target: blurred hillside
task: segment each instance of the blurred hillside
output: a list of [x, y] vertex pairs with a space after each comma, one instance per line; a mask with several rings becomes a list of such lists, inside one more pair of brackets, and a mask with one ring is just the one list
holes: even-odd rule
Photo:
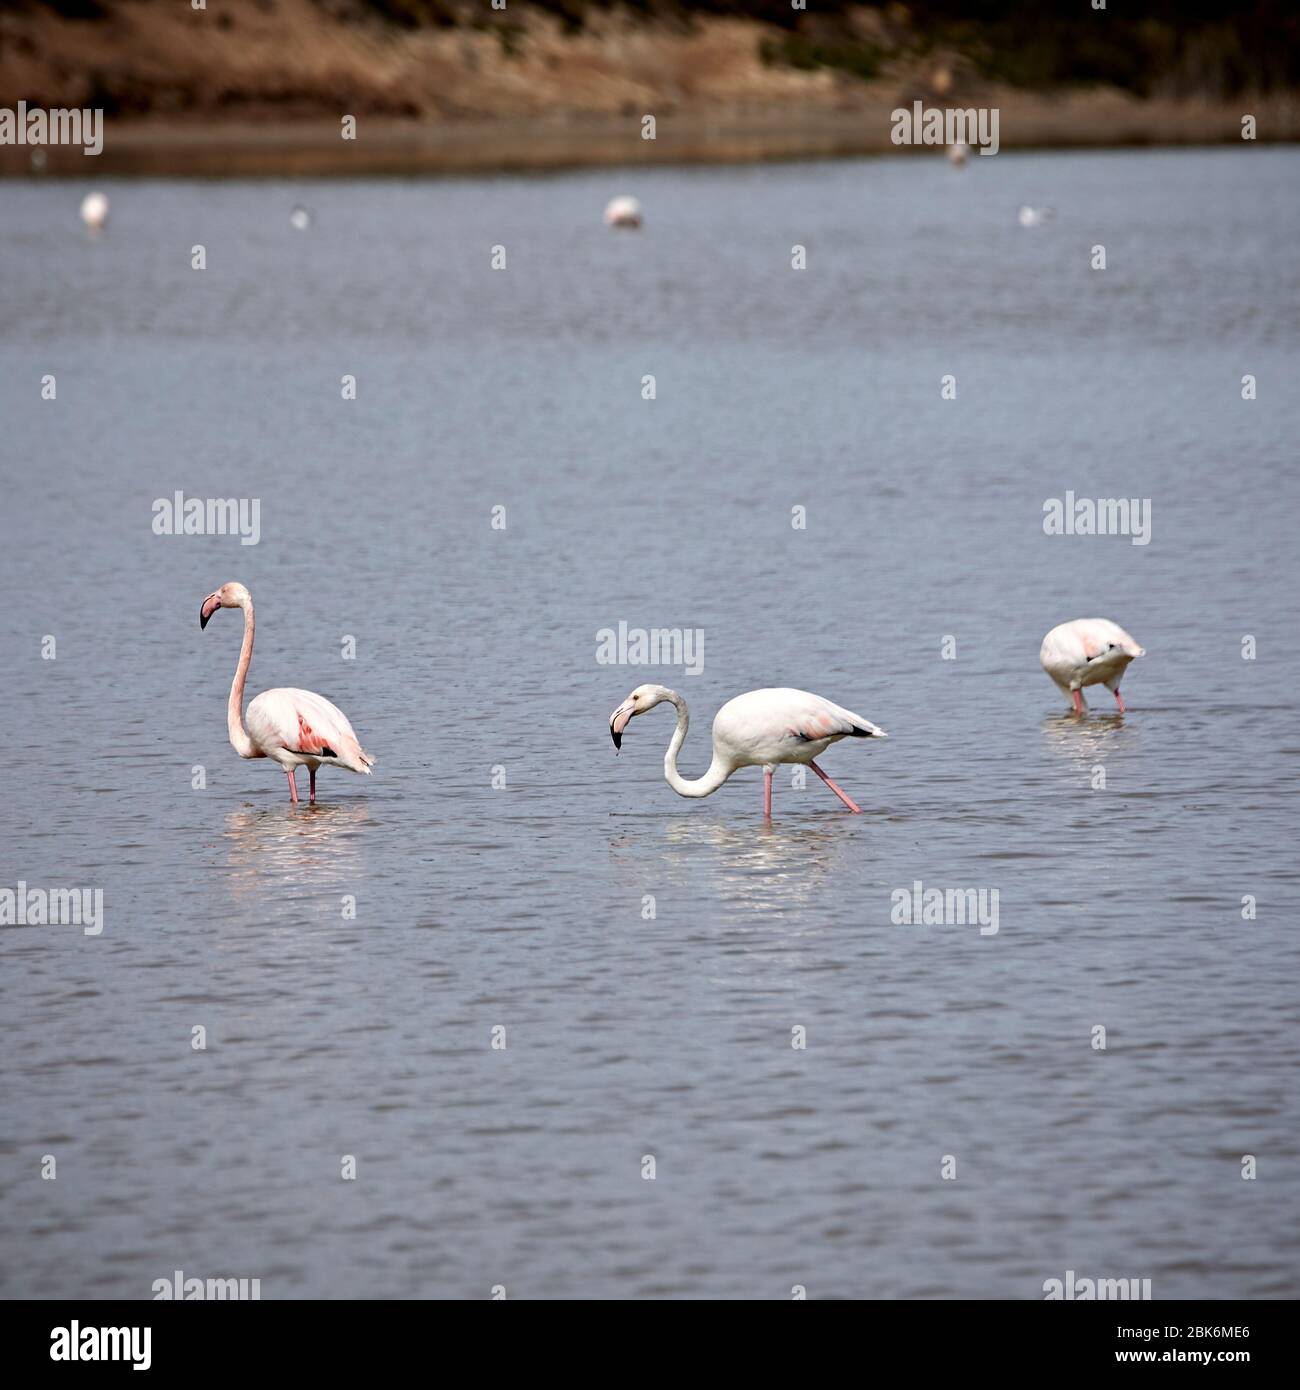
[[[1239, 139], [1241, 112], [1259, 114], [1261, 140], [1300, 136], [1300, 10], [1289, 0], [1255, 0], [1229, 12], [1204, 0], [1146, 0], [1140, 11], [983, 0], [926, 0], [908, 5], [809, 0], [810, 12], [793, 10], [788, 0], [510, 0], [502, 12], [485, 0], [210, 0], [197, 12], [184, 0], [8, 0], [0, 16], [0, 105], [102, 106], [112, 134], [100, 167], [131, 167], [131, 149], [162, 148], [161, 168], [181, 149], [220, 142], [302, 153], [310, 167], [342, 165], [336, 123], [343, 112], [370, 119], [365, 150], [346, 151], [354, 167], [450, 166], [482, 166], [631, 158], [743, 157], [888, 148], [888, 109], [916, 98], [946, 104], [998, 104], [1003, 110], [1003, 144]], [[630, 122], [653, 112], [667, 143], [645, 150]], [[22, 155], [0, 149], [0, 168], [14, 173]]]

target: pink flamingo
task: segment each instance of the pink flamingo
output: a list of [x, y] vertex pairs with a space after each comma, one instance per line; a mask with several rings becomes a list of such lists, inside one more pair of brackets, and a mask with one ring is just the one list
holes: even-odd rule
[[1127, 711], [1118, 686], [1131, 660], [1145, 655], [1145, 650], [1119, 625], [1107, 619], [1094, 618], [1073, 620], [1054, 627], [1044, 638], [1040, 650], [1040, 662], [1048, 675], [1071, 700], [1074, 712], [1081, 714], [1086, 709], [1081, 687], [1101, 683], [1113, 692], [1121, 715]]
[[664, 758], [665, 778], [674, 791], [683, 797], [696, 798], [710, 795], [740, 768], [753, 765], [764, 767], [764, 819], [771, 819], [773, 771], [777, 763], [797, 763], [809, 766], [854, 814], [862, 811], [814, 760], [826, 747], [844, 737], [887, 737], [884, 731], [865, 719], [817, 695], [791, 688], [760, 689], [737, 696], [720, 707], [712, 727], [713, 755], [709, 768], [701, 778], [686, 781], [677, 772], [676, 758], [688, 731], [689, 715], [685, 701], [676, 691], [649, 683], [636, 688], [610, 717], [611, 735], [616, 749], [621, 747], [622, 733], [631, 719], [666, 701], [676, 706], [677, 726]]
[[270, 757], [285, 769], [293, 805], [299, 803], [294, 770], [304, 764], [309, 770], [310, 784], [309, 801], [315, 802], [317, 768], [323, 765], [337, 765], [369, 776], [373, 760], [364, 752], [346, 716], [326, 698], [309, 691], [291, 688], [271, 689], [255, 697], [247, 708], [247, 730], [241, 713], [245, 682], [254, 644], [254, 611], [250, 593], [241, 583], [229, 582], [202, 600], [199, 623], [203, 630], [217, 608], [242, 608], [244, 613], [244, 637], [229, 697], [227, 719], [230, 742], [241, 759]]

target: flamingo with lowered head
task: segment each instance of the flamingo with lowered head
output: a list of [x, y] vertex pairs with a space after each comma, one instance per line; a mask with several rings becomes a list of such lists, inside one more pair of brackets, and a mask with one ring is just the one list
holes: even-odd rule
[[685, 700], [676, 692], [660, 685], [646, 684], [635, 688], [610, 717], [610, 730], [616, 750], [621, 747], [622, 734], [630, 719], [665, 701], [675, 705], [678, 723], [664, 759], [665, 777], [672, 789], [683, 797], [698, 798], [712, 794], [739, 768], [756, 765], [764, 768], [764, 818], [771, 818], [773, 771], [779, 762], [809, 765], [854, 814], [862, 811], [813, 759], [833, 743], [845, 737], [887, 737], [884, 731], [865, 719], [817, 695], [791, 688], [760, 689], [737, 696], [722, 706], [713, 722], [713, 758], [702, 777], [690, 781], [679, 776], [675, 760], [688, 731], [689, 715]]
[[1107, 619], [1093, 618], [1073, 620], [1059, 625], [1048, 632], [1041, 645], [1040, 662], [1048, 675], [1071, 700], [1074, 712], [1081, 715], [1086, 707], [1082, 694], [1082, 687], [1102, 682], [1114, 694], [1120, 714], [1127, 712], [1118, 686], [1132, 659], [1145, 655], [1145, 650], [1119, 625]]
[[255, 620], [250, 592], [241, 583], [229, 582], [203, 599], [200, 610], [200, 625], [202, 630], [218, 608], [242, 608], [244, 615], [244, 637], [229, 697], [227, 717], [230, 742], [242, 759], [268, 757], [277, 762], [287, 773], [292, 804], [299, 803], [294, 770], [305, 765], [309, 771], [311, 803], [315, 801], [317, 768], [332, 764], [369, 776], [373, 760], [364, 752], [346, 716], [328, 700], [313, 692], [292, 688], [277, 688], [262, 693], [249, 702], [246, 728], [242, 712], [243, 692], [253, 649]]
[[619, 195], [610, 200], [603, 213], [603, 220], [607, 226], [618, 228], [638, 228], [642, 225], [643, 213], [642, 206], [636, 198], [629, 195]]

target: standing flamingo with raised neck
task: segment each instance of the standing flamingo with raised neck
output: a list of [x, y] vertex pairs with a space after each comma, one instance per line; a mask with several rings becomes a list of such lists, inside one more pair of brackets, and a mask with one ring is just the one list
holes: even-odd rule
[[814, 760], [831, 744], [845, 737], [887, 737], [884, 731], [865, 719], [817, 695], [791, 688], [760, 689], [735, 697], [720, 708], [712, 727], [713, 754], [709, 769], [694, 781], [679, 776], [676, 760], [690, 726], [686, 701], [677, 692], [656, 684], [637, 686], [610, 717], [611, 735], [616, 749], [620, 748], [623, 732], [630, 720], [665, 701], [675, 705], [678, 723], [664, 758], [665, 780], [682, 797], [699, 798], [715, 792], [735, 771], [747, 766], [764, 767], [764, 819], [771, 819], [773, 771], [778, 763], [809, 765], [853, 814], [862, 811]]
[[1073, 620], [1059, 625], [1047, 633], [1040, 648], [1040, 662], [1051, 679], [1070, 698], [1074, 713], [1082, 714], [1086, 707], [1082, 694], [1082, 687], [1100, 683], [1113, 692], [1120, 714], [1126, 713], [1126, 708], [1118, 687], [1131, 660], [1145, 655], [1145, 650], [1122, 627], [1108, 619], [1094, 618]]
[[244, 615], [244, 634], [239, 659], [229, 695], [227, 717], [230, 742], [241, 759], [269, 757], [285, 769], [293, 805], [299, 802], [294, 771], [300, 766], [308, 767], [310, 783], [309, 800], [315, 802], [317, 768], [323, 765], [337, 765], [369, 776], [373, 760], [364, 752], [346, 716], [328, 700], [314, 692], [293, 688], [276, 688], [254, 697], [247, 709], [247, 728], [242, 713], [243, 694], [254, 643], [255, 618], [251, 595], [244, 585], [232, 581], [206, 597], [200, 607], [200, 626], [203, 630], [217, 608], [242, 608]]

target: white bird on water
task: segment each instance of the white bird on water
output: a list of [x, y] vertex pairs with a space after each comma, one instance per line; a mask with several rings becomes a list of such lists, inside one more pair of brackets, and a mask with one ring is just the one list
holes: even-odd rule
[[1105, 618], [1074, 619], [1059, 625], [1046, 634], [1040, 650], [1040, 662], [1048, 675], [1071, 700], [1075, 713], [1082, 713], [1086, 707], [1081, 687], [1101, 683], [1114, 694], [1120, 713], [1125, 713], [1125, 705], [1118, 687], [1131, 660], [1145, 655], [1145, 650], [1119, 625]]
[[603, 220], [608, 227], [639, 228], [642, 223], [642, 206], [636, 198], [629, 195], [619, 195], [610, 200], [603, 213]]
[[1037, 208], [1027, 205], [1022, 205], [1018, 210], [1017, 214], [1019, 225], [1026, 228], [1038, 226], [1054, 218], [1054, 210], [1049, 207]]
[[81, 219], [87, 228], [97, 232], [103, 228], [107, 220], [109, 209], [109, 200], [102, 192], [94, 191], [86, 194], [80, 205], [80, 213]]
[[854, 814], [862, 811], [813, 759], [833, 743], [845, 737], [887, 737], [885, 732], [864, 718], [817, 695], [797, 689], [773, 688], [756, 690], [737, 696], [722, 706], [712, 723], [713, 757], [707, 772], [692, 781], [679, 776], [676, 760], [688, 731], [689, 715], [685, 701], [677, 692], [657, 684], [637, 686], [610, 717], [611, 736], [617, 750], [628, 722], [664, 701], [675, 705], [678, 723], [664, 759], [665, 777], [671, 788], [683, 797], [701, 798], [718, 789], [736, 770], [748, 766], [764, 767], [764, 818], [771, 818], [773, 772], [778, 763], [795, 763], [810, 766]]

